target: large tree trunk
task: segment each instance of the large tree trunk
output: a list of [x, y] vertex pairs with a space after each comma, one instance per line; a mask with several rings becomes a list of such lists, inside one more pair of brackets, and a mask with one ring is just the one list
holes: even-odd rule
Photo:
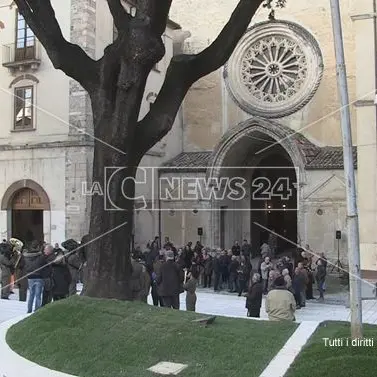
[[135, 184], [134, 179], [141, 157], [135, 142], [135, 132], [146, 80], [148, 72], [143, 65], [129, 58], [123, 60], [120, 65], [107, 65], [101, 76], [101, 89], [91, 95], [94, 118], [95, 140], [93, 170], [93, 182], [98, 182], [103, 188], [104, 197], [96, 195], [92, 197], [91, 217], [89, 234], [91, 239], [88, 256], [88, 275], [85, 283], [84, 294], [93, 297], [102, 297], [131, 300], [130, 282], [132, 267], [130, 262], [131, 242], [133, 227]]
[[84, 294], [93, 297], [102, 297], [122, 299], [127, 300], [131, 299], [130, 284], [131, 271], [130, 255], [131, 239], [133, 227], [133, 200], [125, 198], [125, 193], [131, 199], [134, 195], [134, 181], [126, 178], [133, 177], [135, 170], [134, 166], [129, 166], [128, 157], [114, 151], [108, 151], [109, 147], [96, 141], [95, 147], [93, 171], [93, 182], [103, 182], [104, 192], [104, 197], [97, 195], [92, 198], [90, 229], [90, 236], [91, 242], [89, 246], [88, 261], [88, 273], [85, 283]]

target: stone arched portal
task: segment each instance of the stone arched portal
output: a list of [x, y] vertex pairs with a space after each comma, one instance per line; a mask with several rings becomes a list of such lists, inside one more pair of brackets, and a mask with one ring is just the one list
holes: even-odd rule
[[[275, 122], [255, 117], [248, 120], [230, 129], [223, 137], [213, 152], [207, 173], [207, 177], [216, 180], [222, 177], [244, 177], [249, 185], [245, 199], [241, 201], [217, 201], [212, 203], [212, 208], [218, 210], [212, 211], [213, 237], [213, 244], [220, 246], [225, 246], [232, 244], [234, 240], [252, 239], [254, 249], [258, 250], [261, 242], [268, 234], [263, 228], [252, 224], [259, 224], [269, 229], [275, 228], [276, 232], [282, 235], [293, 242], [297, 242], [300, 238], [302, 222], [300, 218], [301, 212], [300, 204], [301, 188], [306, 181], [305, 172], [305, 164], [311, 155], [318, 153], [318, 148], [300, 134]], [[291, 194], [283, 200], [279, 198], [279, 184], [287, 181], [288, 186], [282, 188], [291, 190]], [[256, 199], [255, 191], [261, 186], [265, 196]], [[282, 241], [284, 248], [289, 248], [289, 243]], [[284, 192], [282, 192], [280, 198], [283, 198]], [[269, 181], [271, 186], [266, 186]]]
[[49, 218], [50, 210], [50, 201], [48, 196], [44, 189], [36, 182], [28, 179], [24, 179], [13, 183], [6, 191], [1, 202], [1, 209], [7, 211], [7, 233], [8, 237], [14, 237], [20, 239], [26, 244], [34, 240], [42, 241], [45, 239], [44, 230], [44, 221]]

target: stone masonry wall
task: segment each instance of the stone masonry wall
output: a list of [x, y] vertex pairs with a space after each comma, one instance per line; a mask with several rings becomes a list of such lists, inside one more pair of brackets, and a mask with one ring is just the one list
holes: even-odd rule
[[92, 149], [91, 145], [86, 147], [72, 147], [66, 149], [66, 175], [65, 179], [66, 193], [66, 236], [72, 238], [79, 240], [88, 232], [89, 228], [90, 201], [90, 197], [83, 194], [83, 182], [87, 182], [87, 186], [90, 187], [90, 181], [88, 180], [89, 172], [91, 165], [91, 161], [88, 161], [88, 157], [92, 155]]
[[[83, 89], [79, 83], [74, 80], [70, 80], [69, 99], [69, 108], [70, 138], [76, 140], [87, 140], [87, 147], [81, 147], [67, 148], [66, 154], [66, 236], [80, 240], [83, 235], [87, 233], [89, 229], [90, 207], [90, 197], [82, 194], [82, 182], [87, 182], [89, 188], [91, 184], [93, 153], [93, 119], [90, 99], [88, 93]], [[79, 45], [90, 57], [95, 58], [96, 44], [96, 0], [71, 0], [71, 42]]]

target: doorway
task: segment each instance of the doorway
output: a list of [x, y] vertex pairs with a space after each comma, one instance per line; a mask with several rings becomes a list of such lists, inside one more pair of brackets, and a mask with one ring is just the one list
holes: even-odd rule
[[23, 188], [16, 192], [13, 198], [11, 208], [11, 237], [19, 239], [25, 244], [28, 244], [34, 240], [41, 242], [44, 242], [43, 221], [43, 202], [37, 192], [29, 188]]
[[43, 210], [25, 210], [12, 210], [12, 237], [22, 240], [24, 244], [28, 244], [35, 240], [43, 242]]
[[[256, 189], [260, 192], [259, 196], [256, 198], [251, 195], [251, 201], [250, 224], [254, 251], [259, 252], [261, 244], [268, 241], [270, 232], [261, 228], [261, 226], [273, 231], [282, 237], [277, 237], [277, 252], [280, 253], [292, 249], [293, 245], [297, 243], [297, 180], [296, 171], [291, 160], [285, 151], [280, 146], [276, 146], [276, 152], [271, 154], [262, 160], [252, 176], [252, 187], [254, 194]], [[260, 183], [259, 187], [254, 182]], [[263, 180], [258, 181], [259, 177]]]

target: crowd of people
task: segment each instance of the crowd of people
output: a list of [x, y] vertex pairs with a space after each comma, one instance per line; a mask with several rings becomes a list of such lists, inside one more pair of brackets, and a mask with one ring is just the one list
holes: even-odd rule
[[[218, 249], [212, 250], [202, 245], [198, 240], [194, 246], [192, 242], [181, 248], [177, 249], [167, 236], [162, 246], [158, 236], [152, 241], [143, 252], [138, 246], [132, 252], [132, 272], [130, 284], [132, 299], [146, 302], [150, 292], [154, 305], [179, 309], [180, 305], [179, 295], [186, 291], [186, 310], [196, 311], [196, 287], [211, 288], [217, 293], [223, 290], [246, 297], [246, 308], [248, 317], [259, 317], [263, 295], [266, 295], [266, 311], [271, 319], [294, 319], [294, 311], [306, 306], [306, 300], [314, 299], [313, 286], [316, 281], [320, 300], [324, 299], [327, 260], [323, 254], [314, 260], [307, 244], [306, 251], [298, 249], [291, 259], [287, 255], [277, 260], [275, 241], [271, 238], [262, 244], [259, 253], [254, 252], [250, 243], [245, 239], [241, 246], [236, 240], [229, 250]], [[28, 309], [29, 313], [52, 301], [56, 301], [77, 293], [76, 288], [78, 281], [83, 281], [82, 272], [86, 262], [85, 247], [71, 239], [62, 243], [62, 249], [58, 243], [54, 246], [44, 243], [42, 245], [35, 241], [26, 248], [18, 239], [3, 240], [0, 246], [0, 264], [2, 275], [1, 299], [8, 299], [12, 291], [11, 277], [15, 278], [15, 284], [19, 289], [19, 301], [26, 301], [29, 288]], [[85, 245], [86, 235], [80, 242]]]
[[[13, 294], [13, 288], [17, 287], [19, 291], [19, 301], [27, 301], [27, 311], [30, 313], [51, 302], [63, 299], [69, 296], [77, 293], [76, 288], [85, 259], [83, 252], [71, 252], [80, 245], [73, 240], [69, 240], [62, 244], [63, 250], [57, 243], [53, 246], [49, 244], [35, 241], [26, 246], [19, 240], [12, 238], [9, 240], [3, 240], [0, 244], [1, 292], [1, 299], [8, 300], [11, 294]], [[27, 300], [27, 292], [29, 289], [29, 296]]]
[[[135, 258], [144, 263], [151, 280], [153, 303], [157, 306], [169, 306], [179, 309], [179, 294], [189, 289], [189, 299], [196, 303], [195, 287], [212, 288], [216, 291], [226, 290], [231, 293], [247, 296], [246, 305], [248, 316], [259, 317], [263, 294], [266, 295], [266, 311], [272, 313], [276, 311], [271, 307], [282, 305], [287, 302], [286, 295], [294, 304], [289, 310], [291, 315], [282, 315], [292, 319], [295, 310], [306, 306], [306, 300], [316, 299], [313, 295], [313, 287], [316, 283], [319, 294], [318, 300], [323, 301], [324, 297], [327, 261], [323, 253], [314, 260], [308, 244], [306, 250], [298, 249], [291, 259], [287, 255], [275, 260], [276, 252], [271, 246], [270, 242], [264, 242], [261, 246], [259, 256], [253, 253], [250, 243], [244, 240], [242, 246], [236, 241], [230, 250], [212, 250], [205, 247], [198, 241], [194, 247], [191, 241], [185, 247], [177, 249], [167, 237], [162, 247], [158, 236], [148, 244], [147, 250], [143, 252], [137, 247], [134, 253]], [[251, 263], [255, 258], [260, 259], [254, 267]], [[175, 267], [165, 267], [168, 262]], [[269, 314], [272, 320], [277, 315]], [[170, 299], [175, 296], [173, 305]], [[190, 279], [184, 278], [185, 273]], [[281, 297], [280, 304], [277, 297]]]

